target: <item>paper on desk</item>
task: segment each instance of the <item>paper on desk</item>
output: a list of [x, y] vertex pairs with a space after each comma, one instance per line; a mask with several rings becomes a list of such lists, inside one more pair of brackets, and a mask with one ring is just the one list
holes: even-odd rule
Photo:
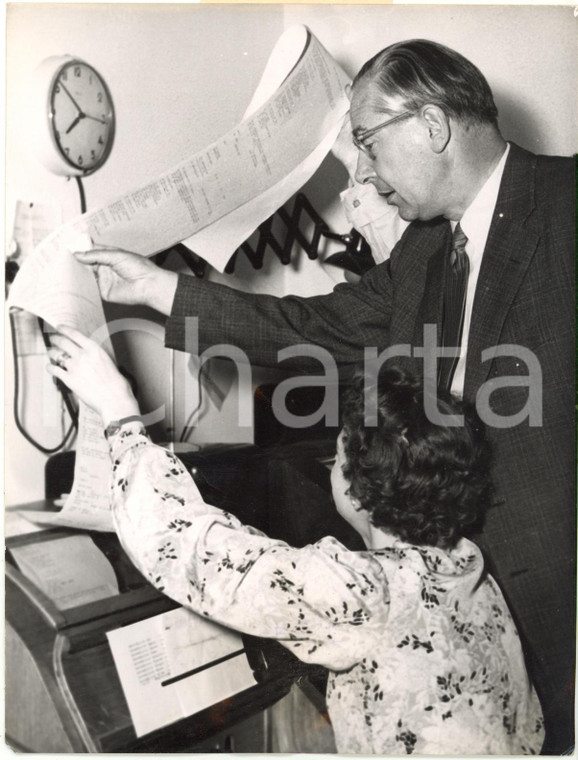
[[11, 548], [11, 553], [20, 571], [51, 599], [58, 609], [65, 609], [117, 595], [119, 591], [115, 575], [111, 565], [89, 536], [78, 535], [33, 543]]
[[47, 526], [42, 526], [33, 524], [23, 516], [24, 512], [10, 508], [5, 511], [4, 518], [4, 534], [5, 538], [39, 532], [47, 529]]
[[[99, 292], [92, 270], [77, 261], [70, 251], [89, 249], [92, 244], [87, 235], [67, 226], [58, 229], [44, 240], [24, 263], [10, 290], [8, 306], [24, 309], [44, 319], [50, 326], [67, 325], [77, 329], [87, 336], [93, 336], [113, 356]], [[73, 488], [61, 512], [27, 511], [24, 516], [38, 523], [114, 532], [109, 501], [109, 488], [111, 468], [107, 444], [102, 423], [98, 414], [81, 402], [79, 406], [79, 427]]]
[[253, 686], [256, 682], [246, 657], [242, 640], [238, 634], [209, 621], [184, 608], [180, 608], [107, 633], [110, 646], [137, 736], [142, 735], [193, 714]]

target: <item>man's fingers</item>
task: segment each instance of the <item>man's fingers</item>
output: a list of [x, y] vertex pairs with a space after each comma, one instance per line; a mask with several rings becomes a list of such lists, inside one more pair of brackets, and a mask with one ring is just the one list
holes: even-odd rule
[[92, 264], [112, 266], [119, 261], [118, 253], [127, 253], [118, 249], [93, 249], [86, 252], [74, 252], [74, 255], [78, 261], [84, 264]]

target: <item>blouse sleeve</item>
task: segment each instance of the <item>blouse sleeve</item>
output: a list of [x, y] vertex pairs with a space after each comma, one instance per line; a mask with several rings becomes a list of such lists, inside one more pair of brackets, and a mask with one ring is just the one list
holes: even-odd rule
[[389, 593], [381, 565], [369, 552], [351, 552], [331, 537], [299, 550], [241, 524], [234, 516], [204, 502], [192, 478], [175, 456], [152, 443], [139, 422], [132, 422], [108, 439], [113, 462], [112, 503], [113, 520], [121, 542], [133, 562], [155, 587], [184, 606], [217, 622], [248, 634], [277, 639], [304, 661], [321, 664], [334, 670], [347, 669], [365, 656], [371, 644], [381, 633], [387, 617]]

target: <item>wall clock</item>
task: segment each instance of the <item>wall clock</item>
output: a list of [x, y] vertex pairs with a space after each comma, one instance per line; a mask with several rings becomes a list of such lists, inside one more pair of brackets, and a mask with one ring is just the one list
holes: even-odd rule
[[110, 154], [114, 137], [115, 117], [112, 99], [105, 81], [95, 68], [78, 58], [66, 55], [51, 57], [42, 62], [34, 74], [33, 93], [37, 114], [30, 114], [37, 126], [34, 142], [39, 158], [50, 171], [64, 176], [84, 176], [92, 173], [102, 166]]

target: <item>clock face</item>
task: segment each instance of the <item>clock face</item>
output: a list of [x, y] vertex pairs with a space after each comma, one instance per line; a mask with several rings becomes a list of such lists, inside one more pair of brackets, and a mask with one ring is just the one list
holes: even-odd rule
[[56, 146], [68, 164], [87, 173], [92, 172], [104, 163], [111, 149], [114, 133], [114, 111], [111, 97], [104, 81], [92, 67], [82, 61], [70, 61], [59, 69], [52, 86], [50, 100], [50, 122]]

